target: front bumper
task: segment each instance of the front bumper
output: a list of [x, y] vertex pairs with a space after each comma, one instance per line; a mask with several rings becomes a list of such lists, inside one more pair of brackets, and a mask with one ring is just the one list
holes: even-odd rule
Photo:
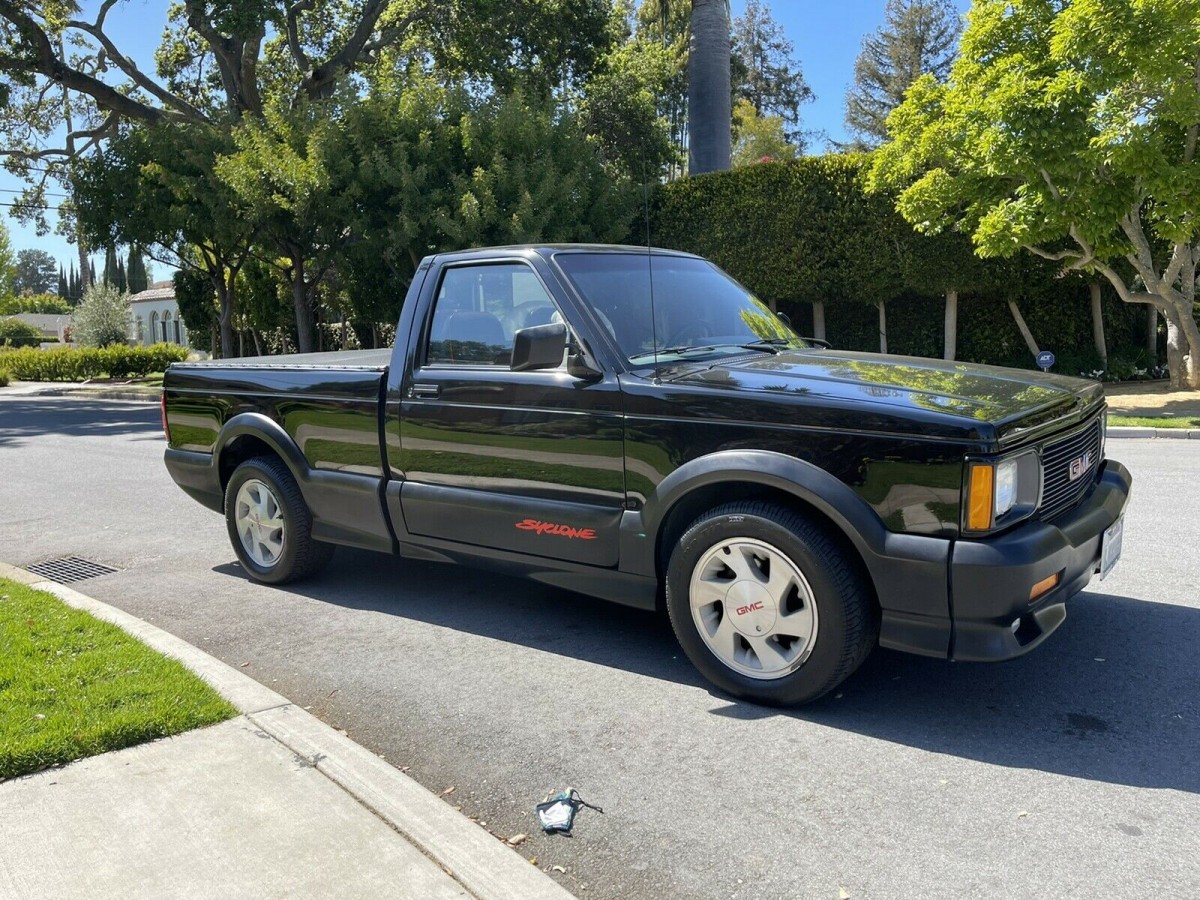
[[[948, 655], [951, 659], [969, 661], [999, 661], [1022, 655], [1040, 645], [1066, 618], [1066, 601], [1085, 588], [1099, 567], [1103, 532], [1123, 514], [1133, 480], [1127, 469], [1115, 461], [1106, 460], [1097, 484], [1080, 505], [1050, 523], [1032, 521], [1000, 536], [983, 541], [956, 540], [949, 561], [950, 606], [953, 628]], [[1031, 586], [1057, 573], [1062, 574], [1058, 586], [1032, 603], [1028, 601]]]

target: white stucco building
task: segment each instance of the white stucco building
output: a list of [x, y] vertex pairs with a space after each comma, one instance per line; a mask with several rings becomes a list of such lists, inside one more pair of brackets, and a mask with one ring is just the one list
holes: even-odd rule
[[190, 346], [186, 327], [180, 318], [172, 280], [157, 281], [148, 289], [132, 296], [130, 303], [132, 314], [132, 342], [136, 345], [149, 345], [163, 342]]

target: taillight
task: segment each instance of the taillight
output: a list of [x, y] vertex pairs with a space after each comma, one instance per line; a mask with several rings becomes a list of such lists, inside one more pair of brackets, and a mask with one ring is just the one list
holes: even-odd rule
[[170, 442], [170, 434], [168, 425], [166, 403], [165, 390], [160, 399], [161, 422], [164, 435], [169, 445]]

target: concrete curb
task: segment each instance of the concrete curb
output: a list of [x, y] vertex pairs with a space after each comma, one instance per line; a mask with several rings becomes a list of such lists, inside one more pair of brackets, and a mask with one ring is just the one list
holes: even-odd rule
[[183, 663], [239, 709], [254, 725], [309, 763], [437, 863], [469, 892], [481, 900], [567, 900], [574, 897], [550, 877], [405, 774], [267, 687], [179, 638], [125, 612], [65, 586], [41, 578], [22, 569], [0, 562], [0, 576], [51, 593], [71, 606], [122, 628], [154, 649]]
[[52, 388], [36, 392], [30, 396], [53, 397], [71, 397], [96, 399], [131, 401], [157, 404], [161, 393], [150, 394], [146, 392], [123, 391], [118, 389], [111, 389], [89, 390], [85, 388], [67, 389], [56, 389]]
[[6, 394], [19, 397], [73, 397], [77, 398], [131, 401], [147, 403], [158, 403], [161, 391], [150, 392], [116, 388], [90, 388], [85, 385], [38, 387], [32, 386], [38, 383], [10, 384], [10, 388], [14, 387], [18, 390], [0, 390], [0, 395]]
[[1172, 428], [1135, 427], [1125, 426], [1109, 426], [1106, 433], [1108, 438], [1136, 438], [1191, 439], [1200, 440], [1200, 430], [1192, 429]]

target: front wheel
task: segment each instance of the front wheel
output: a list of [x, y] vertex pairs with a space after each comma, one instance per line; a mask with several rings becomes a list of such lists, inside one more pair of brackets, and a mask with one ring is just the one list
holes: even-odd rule
[[703, 675], [730, 694], [767, 705], [796, 705], [817, 699], [846, 679], [865, 659], [877, 639], [877, 624], [869, 589], [858, 562], [823, 530], [797, 512], [764, 501], [725, 504], [701, 516], [686, 531], [671, 556], [667, 576], [667, 606], [674, 631], [685, 653]]
[[333, 545], [314, 540], [311, 535], [312, 517], [297, 483], [283, 462], [272, 456], [259, 456], [243, 462], [236, 468], [227, 485], [225, 497], [225, 510], [228, 531], [233, 548], [248, 575], [258, 582], [279, 584], [309, 576], [324, 566], [333, 554]]

